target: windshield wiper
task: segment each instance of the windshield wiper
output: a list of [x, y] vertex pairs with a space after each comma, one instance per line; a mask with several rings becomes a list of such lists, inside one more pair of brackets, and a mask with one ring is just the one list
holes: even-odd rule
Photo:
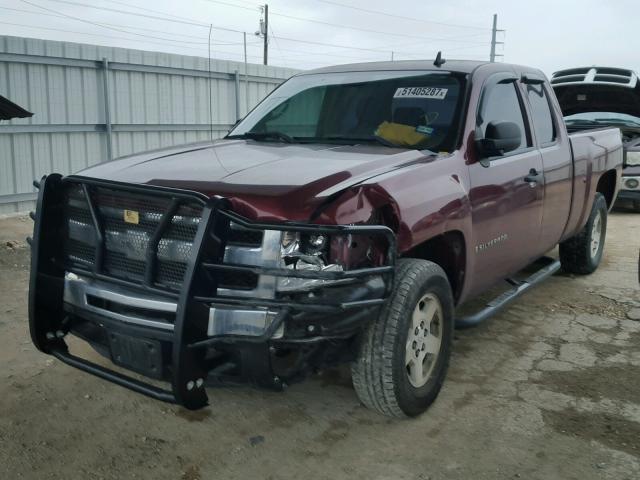
[[325, 142], [345, 144], [348, 145], [352, 145], [364, 143], [377, 143], [386, 147], [399, 148], [403, 148], [386, 141], [376, 136], [366, 137], [351, 137], [347, 136], [333, 135], [334, 136], [310, 137], [296, 137], [297, 140], [303, 141], [306, 143], [313, 143], [311, 142], [320, 143]]
[[377, 136], [363, 137], [348, 137], [334, 136], [332, 137], [326, 137], [327, 139], [332, 140], [341, 140], [348, 141], [352, 143], [377, 143], [383, 146], [391, 148], [397, 148], [417, 150], [426, 151], [431, 153], [435, 153], [430, 150], [424, 147], [420, 146], [410, 146], [398, 145]]
[[594, 120], [580, 119], [565, 119], [565, 123], [568, 124], [592, 125], [599, 125], [602, 123]]
[[318, 140], [341, 141], [352, 143], [354, 144], [359, 143], [378, 143], [385, 146], [390, 147], [394, 145], [374, 136], [368, 137], [357, 137], [335, 136], [329, 136], [327, 137], [319, 137]]
[[259, 141], [264, 140], [279, 140], [283, 141], [287, 143], [294, 143], [294, 138], [282, 132], [274, 131], [267, 132], [246, 132], [240, 135], [231, 135], [226, 138], [233, 139], [240, 139], [245, 138]]

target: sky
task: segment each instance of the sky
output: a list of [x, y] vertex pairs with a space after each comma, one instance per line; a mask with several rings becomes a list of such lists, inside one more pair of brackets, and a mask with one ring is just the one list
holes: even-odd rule
[[[534, 2], [511, 0], [440, 0], [269, 0], [269, 65], [308, 69], [329, 65], [367, 61], [433, 58], [440, 49], [444, 58], [485, 60], [489, 58], [492, 16], [498, 14], [498, 33], [497, 60], [539, 67], [548, 75], [559, 69], [591, 65], [612, 66], [640, 69], [637, 0], [538, 0]], [[244, 61], [243, 32], [246, 32], [248, 63], [262, 63], [263, 39], [257, 35], [263, 13], [257, 0], [0, 0], [2, 34], [158, 51], [206, 57], [210, 47], [213, 58]]]

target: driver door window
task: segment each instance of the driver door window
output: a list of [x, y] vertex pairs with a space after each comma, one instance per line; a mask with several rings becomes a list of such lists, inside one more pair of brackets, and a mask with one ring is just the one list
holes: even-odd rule
[[519, 127], [522, 134], [520, 147], [508, 154], [513, 154], [523, 150], [530, 146], [530, 142], [529, 138], [523, 117], [522, 107], [516, 89], [514, 82], [496, 83], [486, 88], [482, 96], [480, 113], [477, 118], [476, 127], [479, 138], [485, 138], [487, 125], [490, 123], [502, 122], [506, 121], [515, 123]]

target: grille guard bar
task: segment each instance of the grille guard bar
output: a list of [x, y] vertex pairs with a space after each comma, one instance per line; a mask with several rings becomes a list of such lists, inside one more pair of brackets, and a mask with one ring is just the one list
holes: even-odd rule
[[[38, 349], [72, 366], [124, 387], [162, 401], [179, 404], [189, 409], [197, 409], [207, 405], [208, 399], [203, 384], [207, 374], [200, 362], [202, 347], [230, 340], [228, 335], [209, 337], [206, 331], [206, 305], [269, 307], [279, 308], [279, 313], [261, 336], [233, 336], [234, 341], [267, 342], [291, 312], [334, 313], [355, 308], [370, 307], [383, 304], [391, 291], [396, 257], [396, 242], [394, 232], [386, 226], [368, 225], [314, 225], [298, 222], [287, 222], [276, 224], [251, 222], [230, 211], [228, 199], [218, 197], [209, 198], [195, 192], [163, 187], [134, 185], [75, 176], [63, 177], [57, 173], [42, 177], [39, 187], [32, 248], [29, 296], [29, 325], [32, 341]], [[63, 295], [65, 268], [60, 259], [64, 204], [63, 187], [68, 183], [80, 184], [85, 193], [97, 239], [95, 262], [91, 270], [73, 267], [65, 270], [85, 276], [118, 284], [139, 291], [146, 291], [176, 299], [177, 307], [171, 349], [171, 390], [162, 389], [72, 355], [64, 339], [69, 330], [69, 318], [63, 309]], [[316, 272], [223, 263], [226, 235], [232, 221], [247, 229], [308, 232], [319, 234], [383, 236], [387, 243], [386, 265], [336, 272]], [[140, 284], [106, 275], [101, 271], [105, 240], [98, 211], [87, 193], [90, 187], [106, 187], [123, 191], [173, 199], [147, 247], [145, 281]], [[268, 299], [210, 295], [217, 292], [216, 272], [221, 270], [249, 272], [259, 275], [325, 280], [356, 279], [383, 277], [385, 288], [382, 297], [334, 304], [298, 302], [281, 299]], [[157, 256], [158, 242], [180, 202], [200, 202], [203, 208], [180, 293], [157, 289], [150, 281]]]

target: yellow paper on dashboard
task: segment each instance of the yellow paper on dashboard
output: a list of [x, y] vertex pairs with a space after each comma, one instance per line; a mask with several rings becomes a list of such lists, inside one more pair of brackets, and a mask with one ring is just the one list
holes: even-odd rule
[[375, 132], [375, 135], [384, 140], [394, 145], [410, 147], [414, 147], [423, 143], [429, 138], [427, 135], [417, 132], [415, 127], [402, 124], [384, 121], [380, 124]]

